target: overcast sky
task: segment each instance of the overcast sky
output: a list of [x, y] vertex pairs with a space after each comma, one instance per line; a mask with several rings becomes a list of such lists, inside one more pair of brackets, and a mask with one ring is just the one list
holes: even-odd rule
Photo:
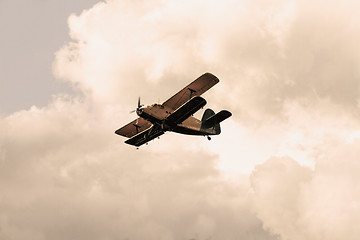
[[55, 79], [52, 73], [52, 63], [54, 56], [54, 52], [58, 49], [70, 39], [68, 33], [67, 19], [71, 13], [79, 14], [86, 8], [88, 8], [99, 1], [95, 0], [79, 0], [75, 1], [67, 0], [60, 1], [54, 0], [0, 0], [0, 29], [1, 33], [0, 44], [0, 50], [1, 54], [0, 59], [0, 114], [2, 115], [11, 113], [23, 109], [27, 109], [33, 105], [41, 106], [45, 106], [51, 99], [52, 94], [64, 91], [72, 91], [67, 85]]
[[[0, 90], [0, 239], [105, 239], [144, 239], [157, 240], [222, 239], [305, 240], [358, 239], [360, 216], [360, 87], [360, 16], [358, 12], [360, 5], [357, 1], [307, 0], [284, 1], [208, 0], [161, 1], [157, 0], [61, 1], [34, 0], [23, 3], [19, 1], [0, 0], [1, 57]], [[205, 72], [211, 72], [221, 80], [218, 84], [203, 95], [209, 107], [217, 111], [227, 109], [234, 115], [222, 123], [222, 133], [209, 141], [205, 138], [168, 133], [137, 150], [123, 142], [127, 139], [114, 134], [115, 130], [137, 117], [128, 112], [136, 107], [138, 95], [144, 104], [163, 102]], [[201, 117], [202, 109], [196, 116]]]

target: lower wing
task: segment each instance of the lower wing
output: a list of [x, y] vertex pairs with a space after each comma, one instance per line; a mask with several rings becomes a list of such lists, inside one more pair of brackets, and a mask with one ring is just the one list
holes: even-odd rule
[[165, 133], [164, 132], [161, 128], [161, 127], [157, 125], [154, 125], [152, 126], [146, 130], [137, 134], [126, 141], [125, 142], [125, 143], [139, 147], [140, 146], [152, 140], [157, 137], [158, 137]]
[[180, 107], [174, 112], [170, 115], [168, 116], [166, 120], [173, 124], [177, 124], [181, 123], [192, 115], [204, 106], [206, 105], [206, 100], [199, 96], [196, 96], [191, 99], [184, 104]]

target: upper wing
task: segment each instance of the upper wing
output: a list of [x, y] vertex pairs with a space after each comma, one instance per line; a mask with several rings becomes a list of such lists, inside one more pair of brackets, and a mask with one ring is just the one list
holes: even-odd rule
[[199, 96], [216, 84], [220, 81], [217, 77], [210, 73], [205, 73], [176, 94], [162, 104], [162, 105], [167, 107], [173, 110], [175, 110], [193, 97], [195, 96]]
[[139, 118], [135, 120], [126, 125], [119, 129], [115, 131], [116, 134], [130, 138], [136, 135], [136, 134], [140, 133], [149, 128], [153, 125], [148, 121], [142, 118]]
[[126, 141], [125, 142], [125, 143], [139, 147], [140, 146], [147, 142], [152, 140], [157, 137], [165, 133], [164, 132], [158, 125], [153, 125], [153, 126], [146, 130], [134, 136]]
[[186, 119], [196, 112], [206, 104], [206, 100], [203, 98], [199, 96], [194, 97], [188, 101], [180, 107], [174, 112], [170, 115], [165, 119], [172, 123], [177, 124], [181, 123]]

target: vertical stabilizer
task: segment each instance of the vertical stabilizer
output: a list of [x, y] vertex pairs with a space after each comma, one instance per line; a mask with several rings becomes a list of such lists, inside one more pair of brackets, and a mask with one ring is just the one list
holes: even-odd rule
[[201, 128], [204, 129], [212, 129], [213, 134], [220, 134], [221, 131], [220, 126], [220, 122], [221, 122], [228, 118], [232, 115], [229, 111], [225, 110], [223, 110], [219, 112], [216, 114], [210, 109], [206, 109], [202, 119], [202, 124]]
[[209, 109], [206, 109], [202, 117], [202, 120], [200, 121], [204, 122], [209, 118], [214, 115], [215, 115], [215, 113], [212, 109], [208, 108]]
[[213, 110], [208, 108], [209, 109], [206, 109], [203, 115], [202, 120], [202, 124], [201, 129], [206, 131], [212, 134], [220, 134], [221, 130], [220, 128], [220, 124], [215, 122], [209, 122], [208, 120], [212, 118], [212, 117], [216, 115], [214, 111]]

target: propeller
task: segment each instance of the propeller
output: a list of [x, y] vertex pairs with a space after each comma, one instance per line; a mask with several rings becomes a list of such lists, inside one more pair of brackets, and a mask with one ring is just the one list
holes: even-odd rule
[[138, 101], [137, 108], [131, 111], [130, 112], [130, 113], [134, 113], [135, 112], [143, 106], [145, 106], [141, 104], [141, 102], [140, 97], [138, 97]]
[[138, 108], [142, 107], [144, 105], [141, 105], [140, 100], [141, 100], [139, 95], [138, 100]]

